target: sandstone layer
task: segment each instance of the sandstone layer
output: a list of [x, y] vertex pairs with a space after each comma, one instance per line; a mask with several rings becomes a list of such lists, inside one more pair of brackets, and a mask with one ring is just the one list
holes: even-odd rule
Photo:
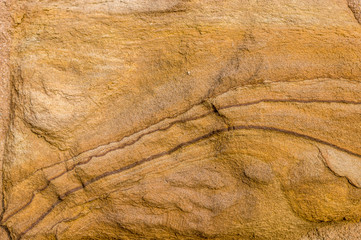
[[298, 239], [361, 239], [361, 4], [359, 0], [137, 0], [8, 0], [0, 0], [0, 62], [1, 134], [0, 141], [2, 191], [1, 239]]

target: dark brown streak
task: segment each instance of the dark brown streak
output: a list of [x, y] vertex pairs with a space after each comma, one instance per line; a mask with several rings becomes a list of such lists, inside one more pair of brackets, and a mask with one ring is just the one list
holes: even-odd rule
[[[206, 138], [210, 137], [215, 134], [222, 132], [222, 128], [221, 130], [216, 130], [187, 142], [179, 144], [174, 148], [168, 151], [153, 155], [147, 158], [145, 158], [137, 162], [128, 165], [122, 168], [104, 173], [90, 180], [84, 184], [85, 186], [90, 185], [90, 184], [108, 176], [112, 175], [128, 170], [137, 166], [161, 157], [169, 155], [183, 147], [187, 146]], [[225, 128], [224, 130], [228, 129], [229, 128]]]
[[[68, 172], [72, 171], [75, 167], [89, 163], [93, 158], [97, 157], [101, 157], [113, 151], [119, 150], [132, 145], [139, 141], [139, 140], [145, 136], [153, 133], [159, 131], [163, 131], [167, 130], [177, 123], [183, 123], [194, 120], [200, 119], [209, 115], [213, 113], [213, 110], [199, 116], [191, 118], [180, 120], [175, 121], [171, 123], [165, 128], [153, 130], [149, 132], [141, 134], [139, 137], [132, 141], [121, 145], [115, 148], [110, 149], [101, 154], [99, 154], [89, 157], [86, 161], [77, 163], [73, 166], [65, 171], [49, 179], [50, 182], [62, 176]], [[271, 102], [275, 103], [279, 102], [284, 103], [329, 103], [352, 104], [361, 104], [361, 102], [354, 101], [338, 100], [309, 100], [287, 99], [280, 100], [270, 99], [263, 99], [256, 101], [236, 104], [219, 107], [218, 110], [228, 109], [236, 107], [247, 106], [258, 104], [264, 102]], [[34, 199], [34, 194], [30, 201], [22, 207], [7, 217], [1, 222], [5, 222], [13, 216], [19, 212], [27, 207]], [[329, 143], [328, 145], [332, 146], [337, 149], [340, 148], [335, 145]], [[74, 192], [74, 188], [63, 195]], [[348, 150], [344, 149], [340, 151], [347, 152], [353, 154]], [[44, 188], [39, 190], [40, 191], [45, 190], [48, 185]], [[78, 187], [77, 191], [83, 187]], [[72, 159], [69, 159], [62, 162], [65, 162]]]
[[[100, 147], [104, 147], [109, 145], [112, 144], [121, 142], [124, 138], [130, 137], [145, 130], [150, 127], [150, 126], [149, 126], [131, 134], [123, 137], [123, 138], [117, 141], [110, 142], [85, 151], [79, 153], [72, 157], [68, 159], [57, 162], [47, 166], [39, 169], [32, 173], [32, 175], [33, 175], [39, 171], [53, 167], [60, 164], [65, 163], [71, 160], [80, 156], [80, 155], [90, 151], [95, 150]], [[178, 120], [171, 123], [166, 128], [162, 129], [157, 129], [143, 134], [138, 137], [134, 142], [135, 143], [136, 142], [144, 136], [155, 132], [161, 130], [165, 130], [169, 128], [174, 125], [174, 124], [192, 120], [194, 118], [188, 118], [190, 119], [182, 120]], [[167, 117], [156, 123], [152, 125], [151, 126], [158, 124], [167, 119], [174, 118], [178, 117], [178, 116], [187, 112], [195, 106], [201, 105], [199, 104], [195, 104], [190, 108], [176, 116], [171, 117]], [[71, 168], [64, 172], [54, 178], [50, 179], [52, 180], [63, 175], [64, 174], [68, 171], [72, 170], [74, 168]], [[116, 147], [118, 148], [107, 150], [109, 151], [113, 151], [122, 148], [122, 147]], [[195, 120], [202, 117], [204, 116], [194, 117]], [[89, 162], [91, 160], [89, 159], [85, 162], [85, 164]], [[99, 157], [97, 156], [91, 156], [90, 158], [97, 157]], [[77, 164], [82, 165], [82, 162]], [[126, 144], [123, 145], [127, 145], [123, 147], [126, 147], [128, 145]], [[106, 154], [108, 153], [110, 152], [106, 152]], [[100, 156], [104, 156], [102, 155], [98, 155]], [[209, 113], [205, 114], [208, 115]]]
[[61, 200], [56, 201], [45, 213], [43, 213], [32, 225], [31, 223], [31, 227], [30, 225], [26, 230], [19, 234], [19, 239], [30, 230], [33, 228], [49, 214], [57, 205], [61, 203]]
[[88, 157], [87, 161], [77, 163], [73, 166], [65, 171], [49, 179], [49, 181], [52, 181], [73, 170], [78, 166], [84, 165], [90, 162], [93, 158], [102, 157], [113, 151], [124, 149], [124, 148], [132, 145], [139, 141], [142, 138], [147, 135], [151, 134], [155, 132], [168, 130], [170, 128], [174, 125], [178, 123], [183, 123], [194, 120], [200, 119], [210, 114], [212, 112], [208, 112], [204, 114], [197, 117], [190, 118], [181, 120], [178, 120], [171, 123], [166, 127], [165, 128], [153, 130], [149, 132], [140, 135], [139, 137], [132, 141], [121, 145], [117, 147], [109, 149], [106, 151], [100, 154], [95, 155]]
[[254, 129], [279, 132], [286, 134], [291, 135], [302, 138], [332, 147], [336, 149], [354, 156], [361, 158], [361, 154], [352, 151], [338, 146], [334, 144], [328, 142], [311, 136], [303, 134], [288, 130], [280, 129], [280, 128], [261, 126], [250, 125], [246, 126], [237, 126], [233, 127], [235, 131], [236, 130], [249, 130]]
[[75, 216], [70, 218], [68, 218], [64, 219], [52, 225], [54, 226], [50, 227], [50, 231], [51, 230], [55, 229], [53, 228], [60, 224], [64, 222], [69, 222], [77, 219], [81, 217], [83, 215], [80, 213]]
[[348, 104], [353, 104], [357, 105], [361, 104], [361, 102], [354, 101], [338, 100], [308, 100], [288, 99], [282, 99], [278, 100], [274, 99], [261, 99], [261, 100], [250, 102], [236, 104], [219, 107], [220, 110], [225, 109], [233, 108], [235, 107], [248, 106], [257, 104], [262, 103], [329, 103]]
[[[141, 135], [136, 139], [128, 143], [123, 144], [115, 148], [110, 149], [106, 151], [103, 153], [99, 154], [89, 157], [86, 161], [77, 163], [77, 164], [55, 176], [49, 179], [48, 180], [48, 184], [44, 187], [38, 190], [38, 192], [40, 192], [44, 190], [49, 186], [52, 181], [75, 169], [75, 167], [89, 163], [93, 158], [105, 156], [107, 154], [113, 151], [119, 150], [132, 145], [136, 143], [138, 141], [145, 136], [158, 131], [164, 131], [172, 127], [174, 124], [187, 122], [190, 121], [200, 119], [208, 115], [213, 112], [208, 112], [200, 116], [181, 120], [176, 120], [178, 121], [173, 122], [166, 127], [161, 129], [157, 129], [143, 134]], [[0, 222], [4, 223], [12, 217], [24, 209], [29, 205], [30, 205], [33, 200], [35, 196], [34, 192], [31, 198], [27, 203], [17, 210], [11, 214], [9, 215]], [[76, 188], [69, 191], [61, 196], [60, 197], [66, 196], [75, 191], [79, 190], [83, 188], [83, 186], [80, 186]]]
[[[168, 151], [153, 155], [147, 158], [145, 158], [137, 162], [135, 162], [124, 167], [113, 171], [106, 172], [90, 180], [84, 184], [86, 186], [91, 184], [99, 180], [108, 176], [116, 174], [122, 172], [126, 170], [131, 169], [137, 166], [161, 157], [164, 156], [168, 155], [180, 149], [181, 148], [192, 144], [203, 139], [205, 139], [217, 133], [218, 133], [230, 130], [227, 128], [223, 128], [225, 129], [216, 130], [209, 133], [200, 137], [194, 139], [190, 141], [183, 143], [180, 144]], [[84, 189], [82, 188], [84, 187], [80, 186], [70, 190], [58, 198], [61, 198], [57, 201], [43, 214], [32, 224], [24, 231], [20, 234], [20, 238], [33, 228], [49, 214], [57, 205], [61, 203], [62, 199], [79, 190]]]
[[[200, 116], [181, 120], [178, 120], [171, 123], [166, 127], [165, 128], [157, 129], [141, 134], [139, 137], [132, 141], [128, 143], [123, 144], [117, 147], [113, 148], [110, 149], [101, 154], [94, 155], [89, 157], [86, 161], [77, 163], [73, 166], [60, 174], [49, 179], [49, 181], [51, 181], [58, 178], [62, 176], [66, 173], [71, 171], [72, 170], [77, 166], [86, 164], [96, 157], [100, 157], [104, 156], [110, 152], [114, 152], [113, 151], [122, 149], [128, 146], [132, 145], [137, 142], [142, 138], [147, 135], [160, 131], [164, 131], [168, 129], [174, 125], [178, 123], [182, 123], [202, 118], [210, 114], [212, 112], [208, 112]], [[34, 174], [39, 171], [41, 171], [45, 169], [53, 167], [60, 164], [65, 163], [73, 159], [78, 157], [82, 154], [96, 149], [100, 147], [105, 146], [122, 141], [125, 138], [130, 137], [133, 135], [145, 130], [146, 129], [143, 129], [138, 132], [136, 132], [128, 136], [126, 136], [120, 140], [99, 146], [80, 153], [73, 157], [50, 165], [37, 170], [32, 174]], [[164, 118], [162, 121], [165, 120]], [[156, 123], [157, 124], [161, 122]]]
[[[83, 165], [89, 163], [93, 158], [105, 156], [107, 154], [116, 150], [119, 150], [132, 145], [139, 141], [142, 138], [147, 135], [151, 134], [155, 132], [168, 130], [171, 127], [176, 124], [200, 119], [207, 116], [213, 112], [211, 111], [199, 116], [187, 119], [179, 120], [175, 121], [171, 123], [165, 128], [153, 130], [146, 133], [141, 134], [138, 138], [128, 143], [123, 144], [119, 146], [108, 150], [101, 154], [94, 155], [89, 157], [86, 161], [77, 163], [73, 166], [65, 171], [49, 179], [51, 181], [56, 179], [73, 170], [77, 166]], [[230, 105], [219, 107], [215, 114], [220, 110], [232, 108], [237, 107], [255, 105], [263, 102], [270, 103], [329, 103], [352, 104], [361, 104], [361, 102], [354, 101], [338, 100], [308, 100], [286, 99], [282, 100], [266, 99], [255, 101]], [[70, 159], [65, 160], [46, 167], [41, 169], [49, 168], [57, 165], [71, 160], [83, 153], [88, 152], [85, 151]], [[112, 142], [108, 144], [116, 143], [117, 142]], [[107, 145], [102, 145], [105, 146]], [[95, 149], [90, 149], [93, 150]]]
[[[33, 192], [31, 199], [24, 205], [20, 208], [6, 217], [6, 218], [4, 217], [1, 222], [2, 223], [4, 223], [9, 219], [15, 215], [19, 212], [26, 208], [29, 204], [30, 205], [34, 198], [35, 198], [36, 194], [37, 193]], [[37, 192], [39, 192], [43, 191], [50, 185], [51, 181], [49, 180], [46, 185], [42, 188], [37, 190]]]
[[[316, 138], [303, 134], [283, 129], [271, 127], [251, 125], [239, 125], [241, 126], [236, 126], [215, 130], [209, 133], [189, 141], [182, 143], [171, 149], [158, 154], [153, 155], [149, 157], [133, 163], [116, 170], [106, 172], [84, 183], [85, 187], [93, 183], [109, 176], [114, 175], [151, 161], [159, 158], [165, 156], [169, 155], [182, 148], [188, 146], [197, 142], [208, 138], [214, 135], [225, 132], [229, 131], [240, 130], [257, 130], [272, 131], [294, 136], [302, 138], [322, 144], [330, 146], [336, 149], [347, 153], [361, 158], [361, 154], [356, 153], [320, 139]], [[53, 210], [61, 201], [59, 200], [53, 204], [49, 210], [40, 217], [28, 228], [22, 233], [19, 235], [21, 236], [25, 234], [33, 228]], [[70, 190], [60, 197], [60, 199], [64, 199], [71, 194], [80, 190], [83, 189], [83, 185]]]
[[[141, 134], [138, 138], [128, 143], [122, 145], [115, 148], [110, 149], [103, 153], [89, 157], [86, 161], [77, 163], [73, 166], [60, 174], [49, 179], [51, 181], [58, 178], [74, 169], [77, 166], [83, 165], [88, 163], [95, 157], [101, 157], [113, 151], [122, 149], [126, 147], [134, 144], [140, 140], [143, 137], [158, 131], [163, 131], [168, 129], [174, 125], [178, 123], [184, 123], [190, 121], [199, 119], [205, 117], [213, 112], [208, 112], [200, 116], [181, 120], [175, 121], [171, 123], [165, 128], [153, 130], [146, 133]], [[282, 99], [278, 100], [272, 99], [261, 99], [261, 100], [243, 103], [235, 104], [219, 107], [217, 111], [220, 110], [238, 107], [254, 105], [264, 102], [267, 103], [329, 103], [350, 104], [354, 104], [356, 105], [361, 104], [361, 102], [354, 101], [338, 100], [310, 100], [288, 99]], [[59, 164], [67, 162], [81, 155], [82, 154], [92, 150], [97, 149], [95, 148], [82, 152], [72, 158], [61, 161], [40, 169], [35, 172], [45, 169], [53, 167]], [[119, 140], [115, 142], [111, 142], [107, 144], [96, 147], [99, 147], [108, 145], [119, 142]], [[128, 137], [140, 132], [136, 132], [131, 135], [127, 136]], [[144, 129], [140, 130], [143, 131]], [[125, 137], [124, 138], [120, 141], [122, 141]]]

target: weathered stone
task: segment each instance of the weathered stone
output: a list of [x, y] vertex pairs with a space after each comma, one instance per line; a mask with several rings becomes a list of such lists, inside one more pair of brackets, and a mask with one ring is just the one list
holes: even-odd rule
[[0, 0], [0, 99], [1, 121], [0, 137], [1, 175], [1, 239], [286, 239], [358, 239], [361, 214], [361, 48], [360, 1], [356, 0], [228, 0], [222, 1], [172, 0], [110, 0], [94, 1], [72, 0], [30, 0], [8, 1]]

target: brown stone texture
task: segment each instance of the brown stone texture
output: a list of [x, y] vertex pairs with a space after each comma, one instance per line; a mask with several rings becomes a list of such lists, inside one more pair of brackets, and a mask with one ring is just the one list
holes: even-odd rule
[[361, 0], [103, 0], [0, 0], [0, 106], [1, 114], [0, 145], [2, 204], [0, 239], [58, 240], [71, 239], [281, 239], [361, 239], [361, 63]]
[[[10, 52], [10, 45], [11, 35], [10, 31], [11, 25], [10, 12], [8, 9], [9, 2], [6, 0], [0, 0], [0, 179], [3, 179], [3, 161], [5, 154], [5, 145], [8, 127], [9, 127], [10, 115], [10, 68], [9, 64]], [[2, 181], [0, 181], [0, 217], [2, 218], [4, 212], [3, 201], [3, 188]], [[0, 227], [0, 240], [8, 240], [8, 235], [6, 228]]]

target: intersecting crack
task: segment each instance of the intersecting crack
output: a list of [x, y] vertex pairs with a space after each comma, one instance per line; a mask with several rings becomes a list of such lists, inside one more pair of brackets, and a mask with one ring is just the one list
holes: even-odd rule
[[[302, 134], [300, 134], [290, 131], [279, 129], [263, 126], [232, 126], [228, 123], [226, 128], [213, 132], [179, 145], [169, 151], [154, 155], [114, 171], [104, 173], [82, 184], [82, 186], [72, 189], [60, 196], [61, 201], [62, 200], [71, 194], [84, 188], [88, 185], [101, 179], [106, 177], [132, 168], [157, 158], [171, 153], [194, 142], [211, 136], [216, 133], [221, 132], [239, 129], [261, 129], [282, 132], [294, 135], [324, 144], [346, 153], [353, 155], [357, 157], [361, 157], [361, 155], [335, 145], [331, 143]], [[95, 157], [103, 156], [111, 152], [134, 144], [146, 135], [159, 131], [168, 129], [176, 123], [185, 122], [202, 118], [210, 114], [214, 113], [218, 116], [220, 110], [237, 107], [248, 106], [265, 102], [271, 102], [275, 103], [280, 102], [286, 102], [293, 103], [291, 102], [306, 103], [328, 103], [351, 104], [361, 104], [361, 102], [340, 100], [308, 100], [286, 99], [263, 99], [256, 101], [216, 107], [211, 104], [212, 111], [210, 111], [197, 117], [179, 120], [169, 124], [166, 128], [158, 129], [141, 135], [134, 141], [122, 144], [116, 148], [112, 148], [104, 152], [87, 157], [87, 161], [81, 161], [72, 168], [56, 176], [49, 179], [49, 183], [57, 178], [65, 174], [70, 171], [74, 170], [75, 166], [86, 164], [90, 162]], [[35, 194], [33, 194], [32, 198], [23, 206], [14, 212], [2, 219], [2, 224], [24, 209], [33, 201]], [[38, 190], [37, 192], [41, 192], [49, 186], [48, 183], [46, 186]], [[61, 202], [60, 199], [57, 204], [51, 207], [53, 208]]]
[[[77, 187], [70, 190], [62, 195], [57, 201], [52, 204], [48, 210], [41, 215], [41, 216], [19, 235], [20, 238], [26, 234], [42, 221], [42, 220], [52, 212], [54, 208], [60, 204], [65, 198], [89, 185], [107, 177], [118, 174], [159, 158], [165, 156], [169, 155], [184, 147], [190, 146], [195, 143], [211, 137], [217, 134], [229, 131], [242, 130], [261, 130], [266, 131], [277, 132], [298, 137], [302, 138], [329, 146], [341, 151], [352, 155], [361, 159], [361, 155], [342, 148], [323, 140], [300, 133], [288, 130], [271, 127], [264, 126], [250, 125], [240, 125], [214, 130], [206, 134], [186, 142], [184, 142], [167, 151], [162, 152], [143, 159], [118, 169], [106, 172], [95, 177], [84, 183], [84, 186]], [[352, 182], [350, 182], [352, 185], [357, 186]]]

